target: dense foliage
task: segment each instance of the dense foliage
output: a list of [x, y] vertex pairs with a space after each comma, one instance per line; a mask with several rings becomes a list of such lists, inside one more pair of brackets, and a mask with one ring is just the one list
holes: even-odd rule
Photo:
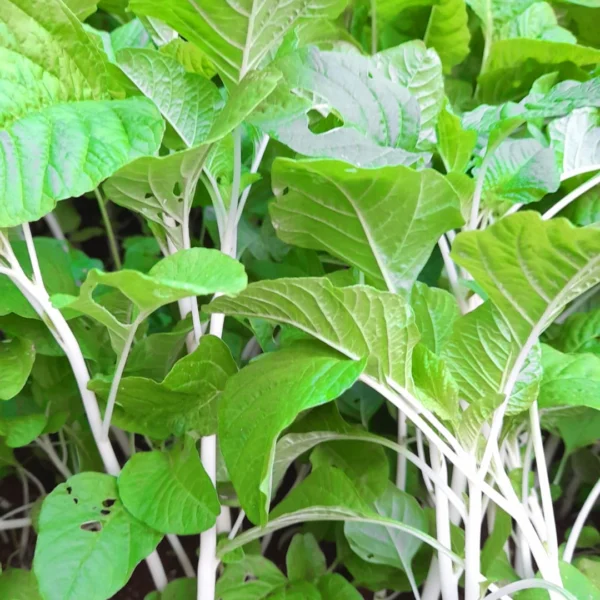
[[[3, 481], [1, 600], [105, 600], [119, 594], [136, 569], [150, 571], [135, 584], [147, 600], [357, 600], [363, 597], [468, 600], [600, 599], [600, 531], [593, 526], [593, 510], [600, 493], [600, 0], [2, 0], [0, 11], [0, 473]], [[175, 555], [182, 565], [165, 573], [166, 555]]]

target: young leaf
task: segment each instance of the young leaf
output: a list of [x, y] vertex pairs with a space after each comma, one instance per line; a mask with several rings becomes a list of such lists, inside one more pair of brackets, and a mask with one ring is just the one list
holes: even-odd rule
[[18, 394], [23, 388], [26, 383], [31, 371], [35, 358], [35, 349], [32, 343], [25, 339], [16, 338], [11, 340], [6, 340], [0, 341], [0, 400], [9, 400]]
[[209, 313], [223, 313], [234, 316], [257, 317], [292, 326], [312, 336], [354, 360], [367, 359], [366, 373], [384, 382], [389, 376], [402, 387], [410, 384], [410, 357], [418, 336], [411, 309], [400, 296], [386, 292], [379, 292], [363, 285], [336, 289], [327, 278], [296, 278], [261, 282], [253, 284], [235, 298], [220, 297], [202, 309]]
[[80, 473], [58, 486], [45, 498], [39, 518], [39, 529], [34, 561], [34, 569], [42, 596], [48, 600], [77, 600], [84, 598], [91, 600], [103, 600], [114, 595], [128, 580], [135, 566], [154, 550], [162, 536], [136, 519], [125, 510], [118, 495], [116, 478], [101, 473]]
[[570, 316], [562, 323], [558, 332], [557, 336], [552, 339], [552, 345], [562, 352], [572, 353], [583, 352], [588, 352], [596, 354], [600, 354], [600, 308], [587, 313], [578, 313]]
[[185, 443], [166, 451], [139, 452], [129, 459], [118, 478], [118, 488], [121, 499], [127, 510], [142, 522], [160, 532], [182, 535], [196, 534], [206, 530], [213, 526], [220, 511], [220, 506], [216, 491], [204, 469], [194, 443], [187, 437]]
[[[351, 547], [360, 557], [369, 562], [388, 565], [404, 570], [410, 577], [412, 560], [422, 542], [410, 534], [376, 525], [350, 522], [344, 524], [344, 533], [349, 542]], [[374, 502], [374, 508], [377, 514], [427, 532], [428, 528], [427, 518], [423, 510], [413, 497], [400, 490], [389, 481], [385, 492]]]
[[[394, 292], [404, 289], [409, 290], [426, 263], [439, 237], [449, 229], [459, 227], [463, 222], [460, 210], [460, 200], [450, 183], [440, 174], [430, 169], [417, 172], [402, 166], [374, 169], [357, 169], [336, 161], [296, 161], [278, 158], [273, 167], [273, 186], [278, 199], [270, 207], [273, 224], [280, 238], [288, 243], [317, 250], [325, 250], [365, 273], [366, 283]], [[381, 219], [381, 214], [390, 215], [387, 219]]]
[[271, 0], [263, 1], [251, 0], [242, 6], [228, 4], [223, 6], [215, 4], [210, 0], [199, 0], [193, 3], [182, 0], [168, 0], [159, 4], [149, 0], [131, 0], [130, 9], [135, 13], [161, 19], [174, 28], [186, 39], [198, 46], [215, 65], [219, 73], [227, 83], [238, 83], [251, 71], [262, 67], [282, 42], [287, 32], [304, 21], [319, 18], [336, 18], [345, 7], [345, 0], [294, 0], [284, 3]]
[[540, 408], [552, 408], [564, 406], [586, 406], [600, 411], [600, 357], [593, 354], [565, 354], [543, 344], [542, 351], [543, 377], [538, 401]]
[[[4, 36], [0, 44], [1, 60], [0, 75], [5, 91], [0, 107], [0, 125], [4, 142], [0, 155], [0, 170], [3, 174], [3, 184], [0, 190], [0, 226], [7, 227], [38, 219], [52, 210], [58, 200], [80, 195], [95, 188], [103, 179], [138, 156], [156, 154], [162, 139], [164, 124], [152, 103], [139, 97], [112, 100], [112, 93], [119, 93], [105, 56], [85, 31], [82, 25], [60, 0], [32, 0], [24, 11], [21, 7], [22, 2], [7, 0], [0, 20], [11, 36]], [[29, 42], [17, 44], [13, 36], [21, 36]], [[69, 139], [68, 152], [64, 146], [64, 139]]]
[[[313, 341], [298, 343], [277, 352], [267, 354], [254, 361], [229, 380], [219, 403], [219, 441], [228, 471], [242, 505], [251, 521], [265, 523], [270, 500], [272, 469], [276, 440], [282, 430], [289, 426], [301, 411], [331, 401], [352, 385], [365, 367], [365, 360], [358, 361], [350, 360], [321, 344]], [[283, 393], [288, 399], [283, 406], [280, 401]]]
[[451, 113], [446, 106], [440, 113], [438, 120], [436, 129], [438, 142], [438, 150], [444, 163], [445, 168], [448, 173], [453, 172], [464, 173], [467, 169], [474, 151], [477, 140], [477, 132], [473, 130], [467, 130], [462, 127], [460, 118]]
[[458, 234], [453, 250], [453, 256], [456, 262], [468, 270], [489, 296], [505, 319], [513, 338], [522, 345], [532, 336], [538, 337], [562, 309], [573, 299], [597, 283], [600, 277], [600, 262], [598, 250], [600, 246], [600, 233], [593, 227], [575, 228], [564, 218], [543, 221], [537, 212], [521, 212], [502, 219], [483, 232], [469, 232]]
[[283, 573], [269, 560], [260, 555], [246, 554], [241, 560], [226, 565], [224, 570], [216, 585], [216, 600], [226, 600], [230, 598], [238, 598], [251, 600], [263, 598], [273, 590], [285, 584], [287, 580]]
[[0, 596], [5, 600], [42, 600], [38, 587], [37, 581], [33, 572], [22, 569], [10, 569], [0, 574]]
[[[120, 422], [123, 428], [144, 434], [157, 439], [165, 439], [170, 435], [181, 435], [187, 431], [195, 430], [204, 435], [212, 435], [216, 430], [217, 399], [223, 390], [226, 382], [238, 369], [227, 346], [220, 339], [207, 335], [201, 337], [198, 348], [192, 353], [179, 360], [162, 382], [135, 376], [124, 376], [119, 386], [117, 406], [123, 410], [115, 413], [115, 422]], [[91, 381], [89, 387], [105, 400], [108, 396], [112, 379], [96, 377]]]
[[327, 568], [325, 555], [322, 552], [317, 541], [313, 535], [309, 533], [307, 534], [296, 534], [293, 538], [288, 549], [286, 556], [286, 562], [287, 574], [290, 581], [307, 581], [314, 582], [326, 573]]

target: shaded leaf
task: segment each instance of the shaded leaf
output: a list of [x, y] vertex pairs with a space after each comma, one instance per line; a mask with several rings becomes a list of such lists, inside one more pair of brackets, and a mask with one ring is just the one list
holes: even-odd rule
[[9, 400], [18, 394], [23, 388], [30, 374], [35, 358], [35, 349], [32, 343], [25, 339], [16, 338], [14, 339], [0, 341], [0, 400]]

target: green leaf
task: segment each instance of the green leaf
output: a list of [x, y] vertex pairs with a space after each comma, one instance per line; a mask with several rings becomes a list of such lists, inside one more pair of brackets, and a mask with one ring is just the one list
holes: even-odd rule
[[156, 591], [152, 592], [146, 596], [144, 600], [196, 600], [197, 596], [197, 580], [190, 578], [181, 578], [169, 582], [165, 589], [160, 592]]
[[487, 578], [489, 572], [493, 567], [494, 562], [504, 553], [504, 548], [506, 543], [510, 537], [512, 532], [512, 521], [510, 516], [505, 511], [498, 509], [496, 513], [492, 530], [483, 547], [481, 554], [481, 571]]
[[260, 555], [245, 554], [242, 560], [227, 564], [222, 574], [217, 581], [216, 590], [216, 596], [217, 600], [237, 599], [242, 600], [259, 600], [265, 597], [273, 590], [285, 584], [287, 580], [284, 575], [272, 562]]
[[[600, 589], [574, 566], [561, 560], [559, 566], [561, 578], [565, 589], [578, 599], [595, 600], [600, 600]], [[547, 591], [536, 589], [532, 589], [518, 593], [518, 600], [546, 600], [549, 596]]]
[[[441, 174], [429, 169], [418, 172], [403, 166], [374, 169], [357, 169], [336, 161], [296, 161], [278, 158], [273, 167], [273, 185], [277, 198], [270, 208], [272, 220], [279, 237], [288, 243], [307, 248], [327, 251], [363, 272], [367, 283], [394, 292], [411, 288], [428, 259], [439, 237], [448, 230], [463, 224], [458, 196], [450, 184]], [[387, 219], [380, 219], [382, 214], [388, 215]]]
[[559, 167], [563, 173], [576, 173], [600, 169], [600, 126], [599, 111], [591, 109], [580, 109], [573, 112], [568, 116], [554, 121], [548, 127], [551, 146], [555, 151]]
[[30, 374], [35, 358], [35, 347], [31, 342], [25, 339], [16, 338], [9, 340], [4, 340], [0, 342], [0, 400], [9, 400], [18, 394], [23, 388]]
[[48, 418], [41, 407], [36, 404], [32, 397], [24, 393], [22, 393], [8, 401], [0, 402], [0, 435], [6, 436], [5, 442], [8, 447], [14, 448], [26, 446], [33, 442], [45, 429], [48, 422]]
[[268, 596], [269, 600], [322, 600], [318, 588], [313, 583], [302, 581], [298, 581], [296, 582], [288, 583], [272, 591]]
[[[411, 577], [411, 561], [422, 543], [411, 534], [373, 524], [347, 522], [344, 526], [344, 532], [353, 550], [364, 560], [378, 564], [389, 565], [403, 570]], [[403, 523], [427, 533], [428, 523], [425, 514], [415, 499], [397, 488], [390, 482], [384, 494], [374, 502], [375, 510], [380, 516]]]
[[126, 511], [119, 498], [116, 477], [98, 473], [79, 473], [55, 488], [44, 500], [39, 520], [39, 529], [34, 561], [34, 569], [42, 596], [47, 600], [104, 600], [117, 592], [128, 580], [137, 564], [154, 550], [162, 536], [139, 521]]
[[320, 578], [317, 584], [322, 597], [328, 600], [361, 600], [363, 597], [357, 589], [341, 575], [337, 573], [330, 573]]
[[67, 7], [76, 15], [79, 20], [83, 21], [92, 14], [96, 12], [99, 0], [64, 0]]
[[[52, 210], [58, 200], [80, 195], [95, 188], [101, 181], [118, 169], [139, 156], [156, 154], [163, 136], [164, 124], [152, 103], [140, 97], [123, 98], [120, 84], [105, 56], [77, 19], [60, 0], [29, 1], [25, 10], [23, 0], [10, 0], [5, 3], [1, 21], [7, 33], [0, 43], [0, 77], [5, 92], [0, 103], [0, 124], [3, 142], [0, 152], [0, 226], [7, 227], [38, 219]], [[69, 140], [68, 148], [64, 146], [65, 138]], [[27, 43], [18, 42], [21, 36]], [[113, 100], [113, 94], [122, 98]]]
[[568, 353], [585, 352], [590, 352], [596, 354], [600, 354], [600, 308], [588, 313], [577, 313], [568, 317], [560, 327], [557, 337], [553, 338], [552, 343], [558, 350]]
[[494, 151], [487, 163], [487, 169], [484, 176], [484, 201], [492, 208], [504, 202], [525, 204], [538, 201], [548, 193], [558, 190], [560, 183], [560, 174], [557, 169], [554, 151], [541, 145], [536, 139], [507, 139]]
[[261, 68], [278, 48], [288, 31], [305, 21], [322, 18], [336, 18], [346, 6], [346, 0], [293, 0], [284, 4], [270, 0], [265, 1], [251, 0], [243, 5], [216, 5], [210, 0], [199, 0], [193, 3], [182, 0], [168, 0], [159, 4], [149, 0], [131, 0], [130, 9], [135, 13], [157, 18], [162, 20], [174, 28], [186, 39], [198, 46], [214, 64], [225, 82], [239, 83], [249, 71]]
[[[441, 66], [433, 51], [429, 51], [419, 42], [405, 53], [400, 46], [391, 53], [370, 58], [354, 54], [321, 51], [311, 46], [280, 58], [274, 65], [283, 75], [283, 81], [270, 98], [257, 109], [249, 121], [296, 152], [307, 156], [340, 159], [358, 166], [373, 166], [422, 164], [430, 155], [414, 151], [421, 135], [427, 137], [429, 128], [433, 134], [434, 120], [443, 100], [443, 90], [441, 82]], [[314, 133], [310, 127], [311, 112], [318, 109], [319, 114], [329, 115], [343, 121], [341, 125]], [[417, 98], [409, 91], [409, 84], [418, 90], [423, 103], [423, 113]], [[432, 65], [433, 58], [437, 59], [437, 76], [431, 74], [436, 65]]]
[[184, 67], [187, 72], [196, 73], [205, 77], [210, 80], [217, 74], [213, 64], [203, 52], [195, 45], [182, 39], [181, 37], [177, 37], [166, 44], [159, 46], [159, 51], [175, 59]]
[[[162, 382], [135, 376], [126, 376], [122, 378], [118, 389], [117, 406], [121, 410], [115, 412], [115, 423], [120, 423], [126, 430], [145, 434], [157, 439], [166, 439], [170, 434], [181, 435], [187, 431], [195, 430], [202, 435], [210, 435], [215, 433], [217, 424], [217, 400], [224, 388], [227, 380], [238, 370], [227, 346], [220, 339], [207, 335], [201, 337], [198, 348], [192, 353], [179, 360]], [[96, 377], [90, 382], [89, 387], [105, 400], [108, 396], [112, 378]]]
[[477, 140], [477, 132], [473, 130], [467, 130], [462, 127], [460, 118], [456, 116], [445, 107], [440, 113], [437, 125], [438, 150], [444, 163], [445, 168], [447, 172], [453, 172], [464, 173], [468, 168]]
[[565, 354], [543, 344], [542, 351], [543, 377], [538, 400], [540, 408], [550, 409], [565, 406], [584, 406], [600, 410], [600, 356], [592, 354]]
[[465, 0], [442, 0], [437, 4], [433, 5], [424, 41], [427, 46], [435, 49], [441, 60], [445, 73], [450, 73], [453, 67], [462, 62], [468, 55], [471, 36], [468, 25], [467, 5]]
[[286, 564], [288, 577], [290, 581], [299, 581], [304, 580], [313, 582], [326, 573], [327, 566], [325, 556], [321, 550], [317, 541], [313, 535], [309, 533], [307, 534], [296, 534], [292, 539], [286, 555]]
[[577, 39], [569, 30], [559, 26], [558, 18], [550, 4], [546, 2], [538, 2], [536, 1], [528, 7], [520, 14], [500, 28], [498, 32], [498, 36], [503, 39], [522, 38], [544, 40], [554, 42], [561, 42], [571, 44], [577, 44]]
[[[551, 421], [551, 430], [557, 430], [565, 445], [566, 452], [571, 453], [578, 449], [594, 444], [598, 439], [600, 435], [600, 412], [594, 409], [585, 408], [581, 409], [568, 408], [568, 412], [564, 411], [556, 412], [556, 414], [550, 413], [554, 418]], [[547, 415], [544, 415], [544, 421], [548, 422]]]
[[5, 600], [43, 600], [39, 592], [37, 581], [33, 572], [21, 569], [10, 569], [0, 574], [0, 596]]
[[[365, 361], [348, 360], [336, 352], [313, 341], [299, 343], [277, 352], [267, 354], [254, 361], [229, 380], [219, 403], [219, 437], [221, 449], [230, 476], [242, 505], [251, 521], [265, 523], [271, 496], [271, 473], [277, 437], [296, 417], [301, 411], [333, 400], [353, 384], [364, 368]], [[280, 401], [283, 393], [288, 398], [284, 406]]]
[[126, 509], [138, 519], [157, 531], [182, 535], [196, 534], [206, 530], [213, 526], [220, 511], [220, 506], [216, 491], [204, 469], [194, 443], [188, 437], [185, 444], [179, 444], [167, 451], [139, 452], [129, 459], [118, 478], [119, 494]]
[[201, 75], [187, 72], [176, 60], [156, 50], [148, 49], [126, 49], [120, 51], [117, 56], [119, 66], [144, 94], [154, 102], [166, 120], [174, 129], [188, 147], [197, 146], [206, 141], [223, 103], [221, 96], [215, 84]]
[[506, 320], [512, 336], [522, 346], [531, 335], [539, 336], [563, 308], [572, 300], [598, 282], [600, 278], [600, 232], [592, 227], [575, 228], [564, 218], [543, 221], [537, 212], [520, 212], [504, 218], [484, 231], [460, 233], [457, 237], [452, 254], [455, 261], [468, 270], [489, 296]]
[[310, 335], [355, 360], [368, 358], [365, 373], [384, 382], [388, 376], [402, 386], [410, 385], [410, 357], [418, 336], [411, 309], [400, 296], [386, 292], [380, 292], [364, 286], [336, 288], [325, 278], [294, 278], [263, 282], [252, 284], [235, 298], [220, 297], [202, 309], [207, 312], [252, 318], [256, 317], [293, 326]]

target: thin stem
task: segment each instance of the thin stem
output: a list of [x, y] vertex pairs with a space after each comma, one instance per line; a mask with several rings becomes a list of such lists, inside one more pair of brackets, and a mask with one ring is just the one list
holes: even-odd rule
[[600, 173], [599, 173], [587, 181], [568, 194], [542, 215], [543, 220], [548, 220], [557, 214], [582, 195], [600, 183]]
[[122, 267], [118, 246], [110, 219], [106, 208], [106, 204], [99, 188], [95, 188], [94, 193], [97, 199], [99, 208], [106, 231], [109, 243], [109, 247], [114, 265], [116, 270], [120, 270]]
[[582, 530], [588, 517], [600, 495], [600, 480], [598, 480], [588, 496], [581, 509], [574, 524], [566, 545], [563, 556], [563, 560], [569, 564], [572, 560], [576, 545]]
[[[254, 159], [249, 173], [255, 174], [260, 166], [270, 138], [265, 133], [257, 146]], [[239, 224], [244, 208], [252, 186], [248, 185], [242, 193], [237, 210], [236, 219], [236, 226]]]
[[134, 341], [136, 332], [139, 326], [148, 315], [141, 312], [129, 327], [129, 331], [122, 348], [113, 378], [108, 398], [101, 431], [101, 439], [107, 442], [112, 417], [120, 383], [126, 364], [133, 341]]
[[241, 528], [246, 515], [244, 510], [240, 510], [240, 511], [232, 528], [228, 535], [228, 539], [233, 539], [237, 535]]
[[469, 483], [469, 510], [468, 519], [465, 524], [465, 600], [480, 600], [480, 585], [477, 576], [480, 571], [481, 537], [482, 505], [482, 492], [480, 486], [475, 483]]
[[186, 577], [190, 578], [194, 578], [196, 575], [194, 568], [177, 535], [171, 534], [167, 534], [166, 536], [183, 570]]
[[529, 589], [546, 589], [552, 592], [560, 594], [563, 598], [567, 598], [569, 600], [578, 600], [575, 596], [566, 590], [559, 586], [543, 580], [537, 579], [527, 579], [509, 584], [501, 588], [486, 596], [484, 600], [499, 600], [516, 592]]
[[467, 307], [460, 287], [458, 274], [456, 266], [451, 258], [449, 245], [445, 235], [442, 235], [438, 241], [438, 246], [442, 255], [451, 289], [456, 299], [462, 314], [467, 313]]
[[64, 462], [60, 458], [54, 449], [51, 441], [46, 434], [36, 439], [35, 442], [47, 455], [50, 460], [65, 479], [69, 479], [72, 475], [72, 473]]
[[65, 235], [56, 216], [52, 213], [48, 213], [44, 218], [52, 236], [56, 239], [60, 241], [66, 241]]
[[27, 517], [22, 518], [5, 520], [0, 520], [0, 531], [19, 529], [31, 526], [31, 518]]
[[22, 229], [32, 268], [33, 276], [33, 282], [43, 286], [43, 280], [36, 251], [30, 228], [28, 223], [23, 223]]
[[[407, 468], [407, 461], [405, 456], [399, 455], [397, 461], [396, 486], [403, 491], [406, 489]], [[402, 412], [398, 410], [398, 421], [397, 425], [398, 429], [397, 440], [399, 445], [405, 444], [407, 436], [407, 424], [406, 415]]]

